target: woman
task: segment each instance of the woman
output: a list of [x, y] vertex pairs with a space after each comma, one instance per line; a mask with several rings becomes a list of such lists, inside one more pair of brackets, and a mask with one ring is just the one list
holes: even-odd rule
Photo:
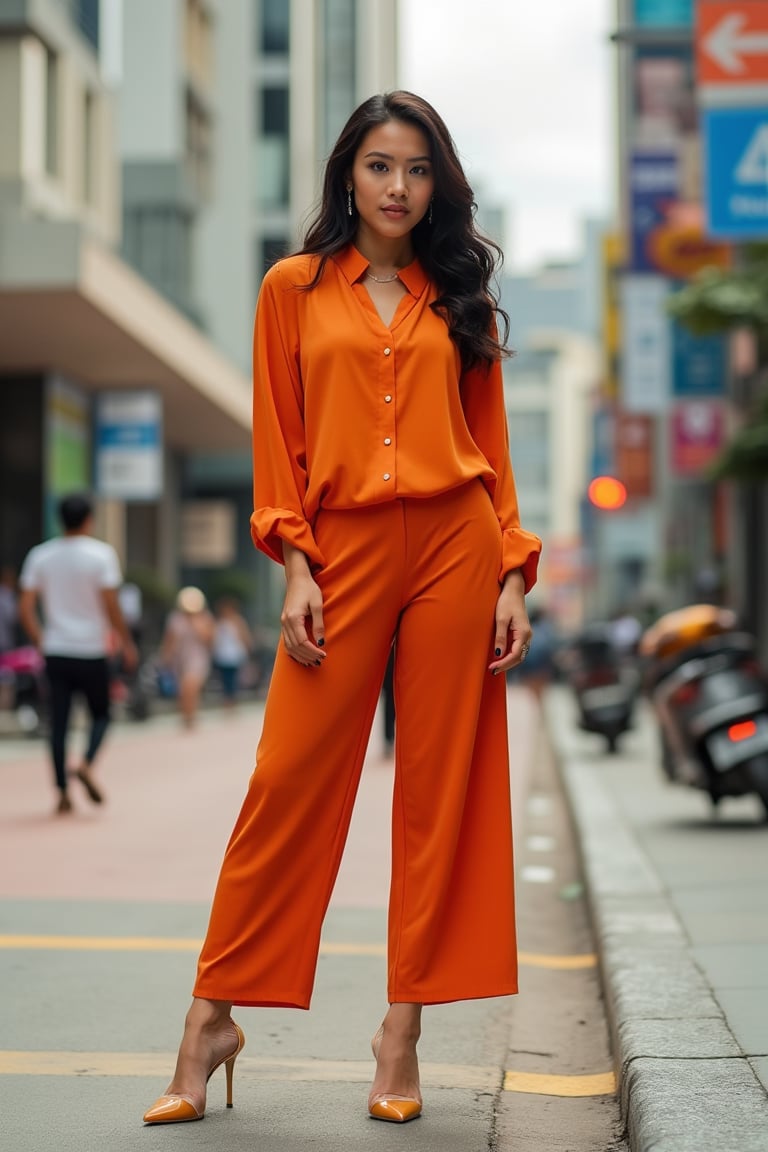
[[214, 635], [214, 619], [207, 607], [205, 596], [201, 590], [192, 586], [187, 586], [178, 593], [175, 610], [171, 613], [166, 624], [159, 657], [161, 666], [172, 674], [177, 687], [180, 715], [185, 727], [192, 728], [196, 721], [202, 691], [210, 673], [211, 661], [211, 651]]
[[239, 610], [236, 600], [230, 597], [222, 597], [216, 604], [212, 652], [213, 663], [221, 681], [223, 701], [226, 708], [233, 709], [237, 702], [242, 672], [250, 657], [253, 647], [253, 638], [247, 623]]
[[371, 1116], [402, 1123], [422, 1111], [416, 1050], [423, 1004], [515, 993], [517, 981], [504, 672], [521, 662], [531, 640], [524, 595], [535, 579], [540, 540], [520, 528], [508, 449], [495, 304], [490, 285], [496, 251], [473, 227], [473, 198], [446, 127], [430, 105], [407, 91], [369, 98], [349, 119], [327, 163], [321, 206], [300, 253], [275, 265], [264, 279], [257, 308], [254, 344], [254, 542], [286, 569], [281, 635], [253, 777], [224, 860], [175, 1073], [167, 1092], [144, 1116], [149, 1123], [202, 1118], [206, 1080], [221, 1062], [231, 1071], [244, 1039], [229, 1015], [232, 1005], [309, 1007], [321, 928], [335, 879], [389, 651], [396, 633], [395, 687], [397, 715], [387, 1013], [372, 1043], [377, 1065], [368, 1103]]

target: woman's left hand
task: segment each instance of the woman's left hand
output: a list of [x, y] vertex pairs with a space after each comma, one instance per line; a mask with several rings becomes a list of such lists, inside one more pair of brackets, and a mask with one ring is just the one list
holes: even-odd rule
[[523, 577], [521, 571], [515, 570], [507, 573], [496, 605], [495, 618], [494, 660], [488, 665], [489, 669], [494, 675], [505, 672], [518, 665], [525, 659], [532, 639], [532, 631], [526, 608]]

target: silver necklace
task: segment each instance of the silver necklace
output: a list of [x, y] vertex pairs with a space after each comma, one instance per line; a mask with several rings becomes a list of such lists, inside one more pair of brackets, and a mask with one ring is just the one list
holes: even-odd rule
[[384, 284], [393, 282], [399, 277], [399, 272], [396, 272], [391, 275], [384, 277], [379, 277], [375, 275], [370, 271], [366, 271], [366, 276], [377, 283]]

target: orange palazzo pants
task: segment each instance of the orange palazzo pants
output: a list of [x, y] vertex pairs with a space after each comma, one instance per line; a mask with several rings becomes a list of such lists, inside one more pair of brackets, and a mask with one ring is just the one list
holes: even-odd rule
[[243, 1005], [310, 1007], [321, 929], [339, 867], [391, 642], [397, 636], [395, 663], [396, 735], [388, 941], [388, 1002], [435, 1003], [508, 994], [518, 991], [505, 680], [490, 673], [501, 550], [501, 530], [488, 493], [479, 479], [431, 499], [404, 499], [355, 510], [321, 510], [313, 528], [327, 564], [316, 577], [323, 591], [327, 657], [322, 667], [304, 668], [278, 649], [254, 771], [224, 858], [193, 995]]

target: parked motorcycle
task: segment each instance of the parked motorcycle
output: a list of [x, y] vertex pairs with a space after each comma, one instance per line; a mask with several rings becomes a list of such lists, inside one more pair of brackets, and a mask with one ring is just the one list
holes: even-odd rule
[[579, 711], [579, 724], [582, 729], [605, 737], [609, 753], [617, 752], [619, 739], [632, 725], [632, 719], [638, 684], [635, 670], [622, 660], [614, 645], [608, 625], [592, 624], [572, 639], [560, 656], [558, 661], [574, 694]]
[[640, 650], [646, 661], [645, 683], [660, 725], [663, 769], [670, 780], [705, 790], [715, 806], [723, 797], [757, 793], [768, 815], [768, 680], [757, 659], [755, 639], [739, 629], [733, 612], [702, 603], [664, 615], [642, 637]]

